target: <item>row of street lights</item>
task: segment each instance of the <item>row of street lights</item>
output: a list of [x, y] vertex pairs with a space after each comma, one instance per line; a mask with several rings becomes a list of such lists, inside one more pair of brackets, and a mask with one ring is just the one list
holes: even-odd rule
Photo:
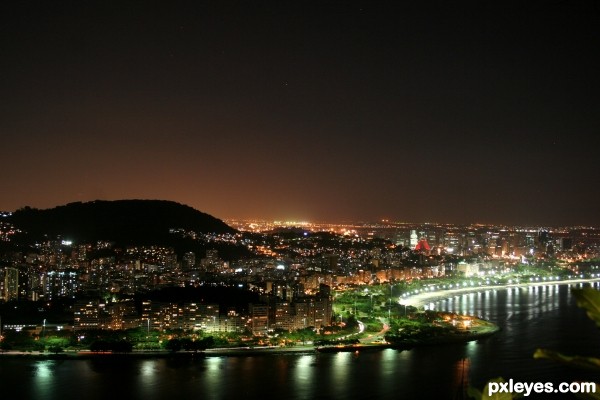
[[[391, 318], [392, 299], [393, 297], [393, 286], [394, 285], [390, 284], [390, 292], [388, 310], [388, 320], [392, 319]], [[369, 293], [369, 294], [370, 299], [371, 313], [373, 309], [373, 299], [374, 293], [370, 293], [368, 288], [365, 288], [365, 293]], [[399, 304], [404, 306], [404, 316], [407, 316], [407, 305], [405, 304]], [[356, 293], [355, 291], [354, 301], [354, 305], [355, 315], [356, 313]]]

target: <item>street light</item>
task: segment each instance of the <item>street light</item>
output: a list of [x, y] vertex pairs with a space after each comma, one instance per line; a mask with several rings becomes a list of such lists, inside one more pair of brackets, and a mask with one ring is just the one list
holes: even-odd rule
[[46, 320], [45, 318], [43, 321], [42, 336], [43, 337], [45, 332]]

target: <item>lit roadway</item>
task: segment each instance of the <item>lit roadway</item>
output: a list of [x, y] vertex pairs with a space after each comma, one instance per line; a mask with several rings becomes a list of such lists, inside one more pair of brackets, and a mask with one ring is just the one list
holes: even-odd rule
[[[383, 324], [383, 329], [375, 334], [372, 334], [364, 338], [360, 339], [360, 342], [364, 344], [371, 344], [380, 343], [385, 341], [384, 337], [385, 333], [389, 330], [389, 325], [387, 324]], [[364, 330], [364, 325], [363, 323], [359, 321], [359, 333], [362, 333]]]

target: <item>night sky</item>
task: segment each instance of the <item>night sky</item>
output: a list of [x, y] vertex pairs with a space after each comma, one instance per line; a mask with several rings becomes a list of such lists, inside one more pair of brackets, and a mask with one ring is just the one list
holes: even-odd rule
[[13, 211], [24, 206], [49, 208], [75, 201], [130, 199], [171, 199], [223, 219], [244, 218], [324, 221], [390, 221], [540, 225], [600, 225], [600, 3], [564, 0], [506, 2], [479, 1], [401, 2], [404, 6], [384, 6], [379, 2], [274, 2], [28, 1], [6, 0], [0, 6], [0, 141], [1, 147], [0, 210]]

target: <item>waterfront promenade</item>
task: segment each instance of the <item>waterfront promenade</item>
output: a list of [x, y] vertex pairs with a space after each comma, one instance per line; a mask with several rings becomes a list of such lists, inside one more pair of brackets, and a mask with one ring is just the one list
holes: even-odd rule
[[555, 280], [539, 281], [501, 285], [471, 286], [427, 292], [421, 292], [417, 294], [400, 299], [400, 304], [419, 308], [436, 301], [452, 297], [458, 294], [469, 293], [473, 292], [474, 293], [491, 290], [498, 290], [516, 287], [518, 288], [553, 285], [558, 285], [586, 283], [600, 282], [600, 278], [591, 278], [587, 279], [577, 279]]

